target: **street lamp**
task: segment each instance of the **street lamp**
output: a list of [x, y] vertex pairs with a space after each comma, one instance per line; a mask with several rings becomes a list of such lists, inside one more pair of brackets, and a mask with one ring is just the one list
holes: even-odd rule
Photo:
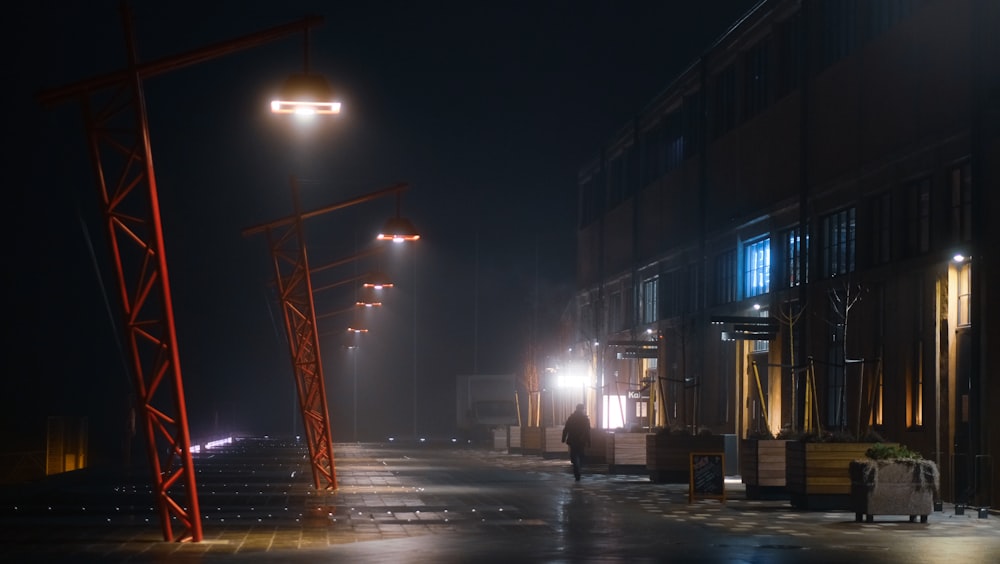
[[[155, 173], [153, 163], [143, 82], [147, 78], [257, 46], [305, 30], [323, 21], [315, 16], [192, 51], [140, 64], [128, 1], [122, 1], [122, 20], [126, 38], [127, 68], [38, 93], [37, 102], [48, 108], [72, 99], [79, 101], [84, 115], [89, 153], [99, 191], [103, 223], [107, 234], [126, 335], [125, 341], [136, 393], [136, 405], [147, 447], [154, 496], [165, 540], [200, 542], [203, 535], [178, 347]], [[174, 535], [175, 522], [182, 530]]]
[[[291, 184], [294, 208], [293, 215], [245, 229], [244, 236], [262, 233], [267, 235], [273, 261], [289, 346], [289, 351], [298, 392], [316, 489], [337, 489], [337, 484], [324, 373], [316, 321], [322, 316], [316, 314], [312, 273], [354, 260], [358, 256], [313, 269], [310, 268], [304, 236], [304, 220], [393, 194], [397, 196], [397, 218], [399, 218], [399, 194], [409, 186], [400, 184], [310, 211], [301, 211], [299, 202], [297, 181], [293, 176]], [[402, 241], [415, 241], [420, 237], [411, 227], [410, 232], [398, 234]]]

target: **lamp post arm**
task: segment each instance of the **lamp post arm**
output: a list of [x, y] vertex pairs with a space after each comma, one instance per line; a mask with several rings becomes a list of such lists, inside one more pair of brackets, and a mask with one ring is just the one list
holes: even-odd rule
[[[399, 193], [409, 188], [407, 183], [398, 183], [389, 187], [347, 200], [332, 204], [309, 211], [302, 212], [298, 215], [298, 219], [304, 220], [376, 199], [387, 195]], [[261, 224], [244, 229], [241, 235], [248, 236], [260, 233], [273, 228], [290, 224], [296, 221], [297, 217], [293, 214], [270, 222]]]
[[[138, 64], [136, 70], [142, 80], [147, 78], [262, 45], [301, 31], [305, 31], [322, 23], [324, 18], [316, 15], [305, 17], [299, 20], [176, 55], [162, 58], [151, 62]], [[65, 101], [91, 92], [125, 83], [132, 74], [127, 68], [117, 71], [97, 76], [64, 86], [42, 91], [36, 95], [36, 99], [43, 107], [50, 108]]]

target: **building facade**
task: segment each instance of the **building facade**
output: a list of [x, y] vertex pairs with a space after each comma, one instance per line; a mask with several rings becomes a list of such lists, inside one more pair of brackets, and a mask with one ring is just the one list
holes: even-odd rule
[[[1000, 379], [991, 375], [992, 360], [1000, 360], [1000, 311], [987, 283], [997, 275], [1000, 233], [990, 214], [1000, 207], [1000, 3], [982, 0], [762, 0], [616, 134], [579, 173], [578, 288], [575, 307], [575, 350], [593, 361], [591, 406], [603, 428], [682, 426], [744, 436], [788, 429], [864, 434], [873, 430], [935, 459], [942, 472], [942, 497], [950, 501], [1000, 507], [1000, 416], [988, 407], [1000, 397]], [[659, 354], [643, 354], [655, 340]]]

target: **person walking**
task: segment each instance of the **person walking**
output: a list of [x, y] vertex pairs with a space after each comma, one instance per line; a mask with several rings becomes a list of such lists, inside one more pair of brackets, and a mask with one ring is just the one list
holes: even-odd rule
[[574, 475], [576, 481], [580, 481], [585, 448], [590, 446], [590, 421], [585, 412], [585, 407], [582, 403], [576, 405], [576, 409], [567, 419], [562, 434], [562, 442], [569, 446], [569, 453]]

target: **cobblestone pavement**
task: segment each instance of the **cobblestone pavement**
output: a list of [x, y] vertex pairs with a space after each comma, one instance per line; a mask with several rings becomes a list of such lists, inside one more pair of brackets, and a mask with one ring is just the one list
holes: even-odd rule
[[199, 543], [164, 543], [144, 475], [123, 480], [87, 470], [0, 492], [0, 561], [147, 562], [295, 562], [299, 561], [360, 562], [814, 562], [1000, 562], [1000, 516], [980, 518], [973, 511], [960, 516], [947, 504], [923, 525], [904, 518], [880, 517], [873, 523], [856, 523], [852, 511], [798, 511], [782, 500], [747, 500], [738, 479], [727, 478], [727, 500], [688, 500], [686, 485], [651, 483], [645, 475], [608, 474], [597, 467], [575, 483], [566, 461], [473, 448], [466, 445], [393, 444], [336, 444], [335, 451], [339, 489], [335, 492], [315, 492], [304, 445], [249, 438], [226, 448], [196, 455], [204, 541]]

